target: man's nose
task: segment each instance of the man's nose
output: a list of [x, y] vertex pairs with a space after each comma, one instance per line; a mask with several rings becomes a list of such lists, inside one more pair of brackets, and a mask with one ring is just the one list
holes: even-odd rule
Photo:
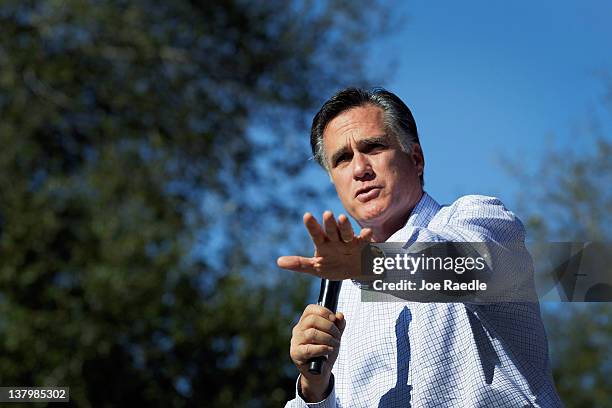
[[372, 177], [374, 173], [370, 162], [367, 156], [361, 153], [355, 152], [353, 159], [353, 175], [355, 179], [359, 180], [364, 179], [368, 179]]

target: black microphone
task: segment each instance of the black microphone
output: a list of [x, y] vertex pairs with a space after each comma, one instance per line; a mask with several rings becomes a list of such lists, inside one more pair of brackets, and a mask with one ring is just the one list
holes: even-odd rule
[[[342, 281], [334, 281], [326, 279], [321, 279], [321, 285], [318, 304], [328, 309], [334, 313], [336, 312], [339, 294], [342, 283]], [[317, 375], [321, 374], [323, 364], [327, 358], [326, 356], [319, 356], [321, 357], [316, 357], [309, 360], [309, 367], [308, 371], [313, 374]]]

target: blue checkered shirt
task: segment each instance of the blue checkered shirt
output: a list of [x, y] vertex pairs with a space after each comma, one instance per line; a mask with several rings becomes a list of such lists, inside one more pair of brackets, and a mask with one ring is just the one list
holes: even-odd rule
[[[554, 386], [549, 365], [547, 340], [537, 303], [509, 303], [487, 304], [391, 302], [362, 302], [359, 285], [355, 282], [345, 282], [341, 289], [338, 310], [344, 313], [347, 322], [338, 357], [332, 371], [333, 388], [326, 399], [317, 403], [307, 403], [300, 397], [298, 377], [295, 398], [287, 403], [286, 407], [350, 408], [371, 407], [562, 407]], [[386, 241], [403, 243], [452, 241], [457, 242], [493, 242], [503, 246], [503, 242], [524, 242], [524, 228], [519, 219], [496, 198], [476, 195], [464, 196], [448, 206], [441, 206], [425, 192], [405, 225]], [[528, 264], [526, 273], [532, 273], [532, 266]]]

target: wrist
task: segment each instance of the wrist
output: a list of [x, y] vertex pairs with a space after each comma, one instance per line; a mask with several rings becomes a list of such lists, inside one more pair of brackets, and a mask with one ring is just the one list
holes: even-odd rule
[[305, 401], [310, 403], [315, 402], [320, 402], [327, 398], [333, 387], [333, 377], [329, 371], [328, 373], [317, 376], [307, 376], [301, 375], [298, 390], [304, 400]]

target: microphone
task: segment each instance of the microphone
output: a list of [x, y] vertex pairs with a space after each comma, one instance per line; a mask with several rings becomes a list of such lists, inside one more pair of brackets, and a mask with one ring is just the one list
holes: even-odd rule
[[[334, 281], [326, 279], [321, 279], [321, 285], [318, 304], [328, 309], [334, 313], [336, 312], [339, 294], [342, 283], [342, 281]], [[326, 356], [319, 356], [309, 360], [309, 372], [316, 375], [320, 375], [322, 370], [323, 365], [327, 358]]]

